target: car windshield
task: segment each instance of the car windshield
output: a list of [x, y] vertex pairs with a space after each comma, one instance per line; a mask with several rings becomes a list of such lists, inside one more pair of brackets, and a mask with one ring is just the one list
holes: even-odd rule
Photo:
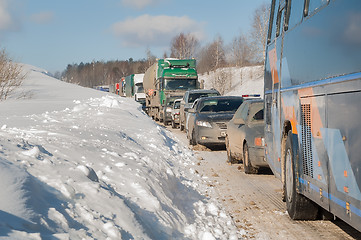
[[197, 99], [203, 97], [207, 97], [216, 96], [220, 95], [214, 92], [211, 93], [193, 93], [189, 94], [188, 102], [191, 103], [192, 103]]
[[244, 99], [213, 99], [211, 100], [206, 100], [201, 102], [199, 108], [201, 113], [208, 112], [212, 112], [216, 113], [221, 112], [230, 112], [235, 113], [239, 106], [242, 104], [243, 100]]
[[180, 101], [176, 101], [175, 103], [174, 101], [174, 107], [172, 108], [176, 109], [179, 109], [180, 107]]
[[136, 92], [139, 93], [143, 93], [144, 91], [144, 90], [143, 86], [138, 86]]
[[196, 79], [166, 79], [164, 85], [164, 89], [167, 90], [177, 90], [182, 89], [186, 90], [195, 89], [196, 87]]

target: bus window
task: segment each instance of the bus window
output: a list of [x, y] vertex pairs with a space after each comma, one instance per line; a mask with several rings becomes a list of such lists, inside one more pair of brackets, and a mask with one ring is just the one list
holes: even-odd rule
[[269, 27], [270, 25], [269, 34], [269, 44], [272, 40], [273, 41], [276, 36], [276, 27], [277, 15], [277, 11], [279, 3], [279, 0], [273, 0], [272, 2], [270, 16], [270, 20]]
[[288, 0], [281, 0], [280, 4], [279, 5], [277, 16], [276, 31], [276, 37], [278, 37], [283, 29], [286, 31], [288, 30], [288, 27], [290, 15], [290, 1]]
[[302, 11], [304, 8], [304, 2], [299, 0], [297, 1], [291, 1], [291, 6], [289, 24], [289, 29], [291, 29], [296, 25], [301, 22], [303, 16], [303, 12]]
[[323, 6], [329, 3], [329, 0], [305, 0], [304, 9], [304, 16], [307, 16], [311, 14], [315, 11], [319, 9]]

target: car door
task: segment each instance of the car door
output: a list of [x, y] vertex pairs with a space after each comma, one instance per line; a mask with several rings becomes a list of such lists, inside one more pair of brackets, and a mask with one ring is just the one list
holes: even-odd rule
[[256, 103], [252, 103], [249, 108], [248, 117], [245, 127], [245, 138], [248, 143], [249, 146], [254, 147], [255, 143], [255, 138], [263, 138], [264, 136], [264, 109], [263, 102], [258, 102]]
[[189, 108], [193, 110], [190, 112], [188, 112], [187, 118], [188, 118], [186, 122], [187, 122], [186, 130], [187, 136], [189, 139], [191, 134], [193, 129], [194, 129], [196, 115], [197, 113], [198, 100], [196, 100], [193, 104], [191, 108]]
[[[239, 124], [235, 123], [234, 126], [235, 124], [234, 136], [232, 140], [234, 151], [234, 153], [238, 153], [241, 157], [243, 153], [243, 142], [245, 138], [245, 131], [246, 127], [245, 124]], [[236, 119], [233, 119], [237, 122], [238, 121], [235, 120], [240, 119], [245, 123], [247, 120], [249, 109], [249, 103], [245, 101], [240, 107], [239, 112]]]

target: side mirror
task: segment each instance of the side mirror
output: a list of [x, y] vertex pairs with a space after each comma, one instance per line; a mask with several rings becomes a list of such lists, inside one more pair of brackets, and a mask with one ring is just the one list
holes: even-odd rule
[[245, 123], [244, 119], [240, 118], [235, 119], [233, 122], [235, 123], [233, 124], [240, 125], [244, 125]]

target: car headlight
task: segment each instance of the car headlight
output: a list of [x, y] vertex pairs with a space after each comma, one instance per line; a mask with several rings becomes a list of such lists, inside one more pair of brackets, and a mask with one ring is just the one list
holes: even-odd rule
[[172, 112], [172, 108], [168, 107], [166, 108], [166, 112]]
[[203, 121], [197, 120], [196, 123], [197, 126], [208, 127], [208, 128], [212, 128], [211, 124], [209, 122], [205, 121]]

